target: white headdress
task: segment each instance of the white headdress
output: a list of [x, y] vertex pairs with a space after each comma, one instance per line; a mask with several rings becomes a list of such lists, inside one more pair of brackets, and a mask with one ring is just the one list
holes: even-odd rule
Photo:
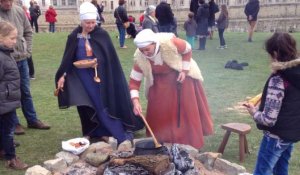
[[98, 16], [97, 9], [92, 3], [88, 2], [83, 2], [80, 6], [80, 20], [93, 19], [97, 19], [97, 14]]

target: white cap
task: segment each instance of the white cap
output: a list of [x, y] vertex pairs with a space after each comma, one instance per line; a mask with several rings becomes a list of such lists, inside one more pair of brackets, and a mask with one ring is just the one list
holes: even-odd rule
[[145, 29], [141, 31], [140, 31], [136, 36], [134, 40], [134, 44], [139, 48], [142, 48], [147, 46], [153, 43], [157, 43], [158, 41], [156, 34], [150, 29]]
[[92, 3], [88, 2], [83, 2], [80, 6], [80, 20], [93, 19], [97, 19], [97, 9]]

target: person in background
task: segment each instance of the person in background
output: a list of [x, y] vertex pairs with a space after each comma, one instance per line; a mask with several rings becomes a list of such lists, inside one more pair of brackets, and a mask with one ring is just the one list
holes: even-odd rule
[[128, 16], [129, 26], [126, 30], [127, 34], [128, 34], [126, 38], [135, 38], [137, 33], [137, 31], [135, 23], [135, 17], [134, 17], [131, 15]]
[[257, 22], [257, 16], [259, 12], [260, 8], [259, 1], [257, 0], [249, 0], [245, 7], [244, 12], [247, 18], [248, 24], [249, 22], [248, 35], [248, 42], [252, 42], [253, 33], [255, 29]]
[[[24, 14], [24, 12], [22, 8], [14, 4], [14, 1], [10, 0], [0, 0], [0, 20], [8, 21], [16, 27], [18, 31], [17, 43], [14, 48], [14, 52], [10, 55], [16, 60], [18, 68], [20, 73], [21, 87], [21, 101], [22, 111], [26, 119], [28, 128], [37, 129], [50, 129], [50, 126], [44, 123], [38, 119], [36, 111], [34, 107], [32, 97], [30, 91], [30, 80], [27, 59], [31, 56], [32, 46], [32, 29], [29, 22], [27, 18]], [[15, 126], [15, 134], [24, 134], [25, 132], [23, 128], [18, 119], [16, 112], [14, 112]]]
[[[34, 65], [33, 61], [32, 56], [28, 57], [27, 59], [29, 70], [29, 75], [31, 80], [34, 80], [35, 79], [35, 75], [33, 74], [35, 74]], [[22, 7], [26, 16], [29, 21], [31, 21], [31, 18], [30, 13], [26, 6], [24, 4]]]
[[253, 175], [289, 175], [288, 171], [289, 161], [291, 157], [294, 144], [300, 140], [300, 107], [300, 59], [298, 53], [295, 39], [287, 33], [274, 33], [265, 43], [265, 48], [270, 57], [272, 72], [265, 84], [262, 95], [261, 102], [258, 108], [249, 103], [245, 105], [251, 116], [257, 125], [257, 128], [263, 131], [263, 137], [261, 142]]
[[194, 16], [195, 18], [198, 10], [199, 4], [198, 0], [191, 0], [190, 3], [190, 9], [189, 7], [190, 12], [193, 12], [194, 14]]
[[205, 50], [206, 43], [206, 39], [208, 32], [208, 23], [209, 11], [209, 7], [207, 3], [205, 3], [205, 0], [199, 0], [199, 7], [196, 15], [197, 29], [197, 35], [199, 35], [199, 46], [198, 50]]
[[158, 22], [158, 26], [159, 32], [174, 32], [174, 15], [170, 6], [171, 5], [167, 3], [167, 0], [161, 0], [160, 4], [158, 4], [155, 10], [155, 17], [157, 18]]
[[206, 98], [202, 85], [202, 77], [201, 72], [197, 64], [192, 58], [192, 52], [190, 44], [183, 40], [177, 37], [172, 33], [155, 33], [150, 29], [145, 29], [138, 33], [134, 41], [137, 48], [134, 55], [134, 65], [131, 71], [129, 85], [131, 97], [134, 106], [133, 110], [136, 115], [141, 115], [143, 112], [139, 96], [139, 90], [144, 77], [145, 94], [148, 101], [146, 114], [147, 120], [159, 142], [187, 144], [199, 149], [204, 145], [204, 136], [213, 134], [213, 124]]
[[99, 5], [97, 1], [98, 0], [92, 0], [91, 2], [97, 9], [98, 14], [97, 21], [98, 26], [102, 26], [100, 25], [105, 22], [104, 18], [102, 14], [104, 10], [104, 5], [102, 1]]
[[35, 28], [35, 32], [37, 33], [39, 32], [38, 19], [41, 14], [40, 8], [39, 7], [36, 1], [30, 1], [30, 6], [29, 8], [31, 19], [30, 23], [33, 30], [33, 26]]
[[55, 31], [55, 24], [57, 20], [56, 19], [57, 14], [55, 10], [51, 4], [45, 14], [46, 23], [47, 21], [49, 24], [49, 33], [54, 33]]
[[[107, 141], [108, 136], [113, 136], [117, 141], [119, 149], [127, 149], [133, 138], [133, 132], [143, 128], [143, 123], [132, 111], [132, 105], [126, 79], [113, 44], [109, 35], [104, 29], [96, 25], [97, 11], [96, 7], [89, 2], [83, 2], [80, 7], [80, 17], [81, 25], [73, 30], [68, 37], [62, 61], [55, 76], [55, 80], [58, 91], [58, 98], [59, 106], [62, 110], [71, 106], [76, 106], [80, 117], [83, 136], [93, 140], [102, 140]], [[82, 60], [96, 60], [97, 63], [87, 68], [79, 68], [74, 66], [73, 63]], [[98, 81], [95, 81], [96, 73], [97, 70], [99, 77]]]
[[126, 1], [124, 0], [119, 0], [119, 6], [115, 9], [114, 14], [115, 19], [116, 17], [116, 22], [115, 22], [117, 26], [119, 33], [119, 40], [120, 48], [125, 49], [128, 47], [126, 46], [125, 45], [125, 41], [126, 29], [123, 24], [129, 21], [128, 19], [127, 12], [125, 8], [125, 5]]
[[217, 22], [218, 34], [219, 32], [220, 45], [219, 49], [223, 49], [227, 48], [227, 47], [224, 37], [224, 32], [227, 27], [228, 29], [229, 17], [229, 16], [226, 4], [222, 4], [221, 7], [221, 12], [216, 22]]
[[186, 39], [191, 46], [192, 50], [193, 49], [195, 48], [194, 43], [195, 38], [196, 36], [197, 24], [194, 18], [194, 14], [193, 12], [189, 12], [188, 14], [188, 18], [184, 23], [184, 29], [186, 32]]
[[144, 20], [144, 18], [146, 11], [144, 11], [144, 12], [140, 14], [139, 19], [139, 23], [141, 27]]
[[31, 18], [30, 13], [28, 9], [25, 5], [22, 5], [22, 7], [26, 16], [29, 21], [31, 21]]
[[14, 120], [14, 114], [17, 108], [21, 106], [20, 98], [21, 100], [20, 83], [20, 76], [18, 68], [14, 59], [10, 55], [13, 51], [13, 49], [17, 42], [17, 29], [13, 25], [8, 22], [4, 21], [0, 21], [0, 100], [0, 151], [3, 155], [6, 161], [4, 165], [8, 168], [19, 170], [28, 168], [28, 165], [22, 162], [16, 155], [14, 143], [14, 129], [15, 125]]
[[209, 4], [209, 10], [208, 25], [208, 30], [210, 39], [213, 39], [213, 36], [215, 24], [215, 15], [218, 11], [219, 13], [219, 8], [217, 4], [213, 1], [215, 0], [210, 0], [208, 4]]
[[156, 7], [153, 5], [151, 5], [146, 8], [145, 13], [144, 19], [142, 24], [142, 28], [145, 29], [150, 29], [155, 33], [159, 32], [158, 27], [158, 22], [155, 16], [155, 11]]

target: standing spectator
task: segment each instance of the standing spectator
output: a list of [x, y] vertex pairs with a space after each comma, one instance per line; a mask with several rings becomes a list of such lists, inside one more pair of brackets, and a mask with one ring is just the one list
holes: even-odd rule
[[153, 5], [151, 5], [146, 8], [145, 13], [144, 19], [142, 24], [142, 28], [145, 29], [150, 29], [155, 33], [159, 32], [158, 27], [158, 22], [155, 16], [155, 11], [156, 7]]
[[31, 21], [30, 21], [32, 29], [33, 29], [33, 25], [35, 29], [36, 34], [37, 33], [39, 32], [38, 19], [38, 18], [41, 14], [40, 8], [39, 7], [36, 1], [30, 1], [30, 5], [29, 9], [31, 18]]
[[190, 12], [193, 12], [194, 14], [194, 16], [195, 18], [198, 10], [199, 4], [198, 0], [191, 0], [190, 5], [190, 9], [189, 7]]
[[194, 19], [194, 14], [193, 12], [189, 12], [187, 21], [184, 22], [184, 29], [186, 32], [186, 39], [191, 46], [193, 50], [194, 48], [194, 42], [196, 34], [197, 26], [197, 24], [195, 20]]
[[[143, 127], [143, 123], [132, 111], [132, 106], [126, 79], [113, 44], [109, 35], [105, 30], [96, 25], [97, 9], [89, 2], [83, 2], [80, 7], [80, 17], [81, 25], [75, 29], [68, 37], [67, 43], [61, 64], [56, 74], [55, 81], [59, 90], [58, 96], [59, 108], [67, 108], [71, 106], [76, 106], [80, 117], [83, 135], [92, 139], [104, 139], [110, 136], [116, 137], [120, 149], [125, 148], [126, 144], [133, 140], [133, 132]], [[80, 68], [73, 66], [73, 62], [88, 59], [92, 60], [96, 59], [99, 64], [95, 64], [90, 67], [84, 68]], [[101, 81], [95, 82], [95, 75], [94, 68], [98, 71]]]
[[139, 48], [135, 52], [134, 56], [135, 63], [131, 71], [129, 84], [131, 96], [134, 106], [133, 110], [136, 115], [143, 113], [139, 98], [139, 91], [143, 77], [145, 84], [145, 90], [148, 101], [146, 115], [147, 113], [147, 121], [160, 142], [188, 144], [198, 149], [204, 145], [204, 136], [209, 135], [213, 133], [213, 124], [204, 91], [202, 85], [202, 76], [199, 68], [196, 63], [192, 58], [192, 53], [191, 46], [185, 41], [170, 33], [155, 33], [149, 29], [143, 29], [137, 36], [134, 41], [135, 45]]
[[105, 22], [104, 18], [102, 14], [104, 10], [104, 5], [102, 1], [99, 5], [97, 1], [98, 0], [92, 0], [91, 2], [97, 9], [98, 14], [97, 21], [98, 26], [102, 26], [100, 25]]
[[300, 140], [300, 107], [300, 59], [297, 52], [296, 41], [287, 33], [275, 33], [265, 42], [265, 49], [269, 55], [272, 71], [272, 72], [265, 84], [262, 95], [261, 102], [258, 108], [250, 104], [245, 104], [246, 107], [257, 126], [257, 128], [263, 131], [263, 136], [257, 158], [256, 165], [253, 175], [289, 175], [288, 171], [289, 161], [291, 157], [294, 144]]
[[173, 32], [174, 20], [174, 15], [170, 6], [170, 4], [168, 4], [166, 0], [161, 0], [161, 1], [159, 5], [157, 5], [155, 12], [155, 17], [157, 18], [158, 22], [158, 26], [159, 32]]
[[210, 0], [208, 4], [209, 4], [209, 11], [208, 26], [209, 36], [211, 40], [213, 37], [214, 28], [215, 24], [215, 15], [218, 11], [219, 13], [219, 8], [217, 4], [213, 1], [215, 0]]
[[124, 23], [129, 21], [128, 19], [127, 12], [124, 6], [125, 6], [126, 1], [124, 0], [119, 0], [119, 6], [115, 9], [114, 14], [115, 19], [116, 17], [116, 22], [115, 22], [117, 26], [119, 33], [119, 40], [120, 48], [125, 49], [128, 47], [124, 45], [125, 43], [126, 28], [124, 27]]
[[146, 11], [144, 11], [144, 12], [140, 14], [139, 19], [139, 23], [141, 27], [144, 20], [144, 18]]
[[[35, 79], [35, 75], [34, 75], [35, 73], [33, 60], [31, 55], [29, 58], [28, 56], [27, 63], [28, 61], [29, 73], [30, 79], [33, 80]], [[31, 18], [30, 13], [26, 6], [23, 5], [22, 7], [26, 16], [29, 21], [31, 21]]]
[[55, 10], [51, 4], [45, 14], [46, 22], [49, 22], [49, 32], [52, 33], [50, 32], [54, 33], [55, 31], [55, 22], [57, 21], [56, 18], [57, 14]]
[[[30, 91], [30, 82], [27, 58], [30, 57], [32, 49], [32, 29], [28, 20], [24, 14], [24, 12], [22, 8], [14, 4], [12, 0], [0, 0], [0, 19], [11, 22], [17, 28], [18, 32], [17, 43], [12, 54], [13, 58], [16, 60], [18, 68], [20, 73], [21, 81], [21, 97], [22, 111], [27, 121], [28, 128], [39, 129], [50, 129], [50, 126], [43, 123], [37, 117], [36, 111], [33, 104], [32, 97]], [[15, 126], [16, 124], [15, 134], [25, 134], [23, 127], [21, 126], [16, 113], [14, 111]]]
[[205, 50], [206, 40], [206, 39], [208, 32], [208, 24], [209, 10], [209, 6], [206, 2], [205, 4], [205, 0], [199, 0], [199, 6], [196, 17], [197, 27], [197, 35], [199, 35], [199, 46], [198, 50]]
[[260, 9], [259, 2], [258, 0], [249, 0], [245, 7], [244, 12], [247, 17], [247, 20], [249, 24], [248, 33], [248, 42], [252, 42], [253, 33], [255, 29], [257, 22], [257, 16], [259, 12]]
[[223, 49], [227, 48], [227, 47], [224, 37], [224, 32], [225, 30], [228, 26], [229, 20], [228, 22], [229, 16], [226, 4], [222, 4], [221, 7], [221, 12], [217, 20], [218, 34], [219, 32], [220, 45], [219, 49]]
[[13, 134], [15, 125], [14, 122], [14, 116], [15, 110], [21, 106], [20, 99], [21, 99], [20, 86], [20, 76], [19, 71], [14, 59], [10, 55], [13, 51], [13, 49], [17, 42], [17, 29], [11, 24], [5, 21], [0, 21], [0, 100], [0, 152], [4, 152], [4, 157], [6, 160], [6, 167], [13, 169], [25, 169], [29, 166], [24, 163], [18, 158], [16, 156], [14, 144], [14, 139]]

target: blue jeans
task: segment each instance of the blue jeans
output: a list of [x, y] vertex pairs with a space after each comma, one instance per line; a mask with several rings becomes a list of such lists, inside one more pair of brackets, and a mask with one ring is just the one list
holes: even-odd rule
[[117, 26], [119, 33], [119, 39], [120, 47], [123, 47], [125, 43], [125, 40], [126, 30], [122, 24], [121, 25], [117, 25]]
[[53, 22], [54, 23], [50, 22], [49, 25], [49, 32], [50, 32], [54, 33], [55, 31], [55, 23]]
[[294, 142], [290, 142], [279, 139], [273, 138], [266, 135], [265, 134], [261, 142], [260, 149], [258, 153], [258, 155], [255, 169], [253, 175], [288, 175], [288, 169], [289, 161], [293, 147]]
[[224, 33], [225, 29], [218, 28], [218, 32], [220, 41], [220, 46], [225, 46], [226, 45], [224, 37]]
[[[37, 122], [37, 115], [33, 104], [32, 97], [30, 91], [30, 83], [29, 70], [27, 60], [20, 60], [22, 61], [18, 61], [17, 64], [20, 74], [20, 80], [21, 98], [21, 102], [23, 115], [24, 115], [27, 121], [27, 123], [33, 123]], [[19, 120], [17, 116], [16, 112], [14, 112], [15, 117], [14, 115], [15, 124], [20, 124]]]
[[14, 117], [15, 109], [14, 111], [0, 115], [0, 150], [3, 150], [5, 153], [5, 159], [8, 160], [15, 158], [15, 149], [13, 141], [15, 125], [14, 121]]

